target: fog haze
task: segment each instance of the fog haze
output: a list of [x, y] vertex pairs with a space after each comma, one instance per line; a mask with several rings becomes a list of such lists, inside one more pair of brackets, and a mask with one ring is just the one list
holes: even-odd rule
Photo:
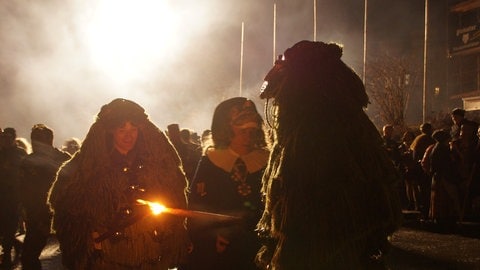
[[[164, 0], [161, 6], [147, 7], [156, 1], [59, 0], [33, 1], [20, 0], [16, 1], [0, 1], [0, 127], [15, 127], [19, 137], [28, 137], [32, 124], [43, 123], [54, 129], [56, 147], [69, 137], [84, 138], [101, 106], [118, 97], [130, 99], [144, 107], [152, 120], [163, 130], [171, 123], [178, 123], [181, 128], [190, 128], [200, 133], [209, 127], [214, 107], [224, 99], [240, 95], [254, 100], [259, 110], [263, 111], [263, 102], [257, 98], [265, 74], [271, 68], [273, 60], [273, 7], [276, 2], [276, 54], [281, 54], [286, 48], [303, 39], [313, 40], [313, 1], [252, 1], [208, 0], [204, 1]], [[338, 42], [344, 45], [343, 60], [361, 74], [363, 57], [363, 1], [317, 0], [317, 40]], [[401, 14], [422, 13], [422, 4], [398, 0], [394, 12]], [[380, 16], [389, 17], [392, 23], [392, 14], [379, 14], [381, 1], [370, 1], [374, 20], [380, 20]], [[242, 89], [240, 93], [240, 77], [241, 25], [243, 21], [244, 25]], [[410, 32], [406, 20], [399, 20], [393, 24], [397, 33]], [[384, 27], [372, 25], [371, 31], [390, 33]], [[371, 46], [383, 46], [384, 41], [376, 40]], [[109, 44], [109, 38], [115, 38], [115, 42]], [[130, 43], [132, 49], [123, 46]], [[171, 20], [163, 19], [173, 15]]]

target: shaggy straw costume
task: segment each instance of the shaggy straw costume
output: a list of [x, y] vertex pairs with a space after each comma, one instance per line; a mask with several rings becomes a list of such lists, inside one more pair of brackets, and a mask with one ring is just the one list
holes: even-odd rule
[[128, 120], [140, 128], [135, 148], [137, 159], [141, 161], [136, 171], [138, 183], [148, 194], [169, 207], [186, 209], [187, 205], [185, 196], [186, 180], [178, 155], [167, 137], [149, 120], [142, 107], [133, 102], [122, 99], [117, 99], [102, 107], [95, 122], [91, 127], [80, 149], [69, 162], [60, 169], [49, 195], [49, 202], [54, 213], [53, 229], [55, 230], [60, 243], [64, 265], [70, 269], [165, 269], [177, 265], [185, 255], [188, 241], [183, 218], [164, 214], [158, 216], [148, 215], [132, 225], [117, 230], [121, 233], [120, 237], [113, 236], [101, 242], [101, 251], [95, 251], [92, 232], [103, 233], [115, 227], [120, 206], [128, 201], [128, 181], [125, 170], [114, 166], [111, 156], [113, 146], [111, 130]]
[[[264, 268], [274, 269], [383, 269], [382, 258], [388, 244], [387, 237], [397, 229], [401, 221], [401, 212], [395, 186], [398, 176], [382, 145], [380, 134], [362, 109], [368, 105], [368, 98], [361, 80], [348, 66], [341, 61], [342, 48], [337, 45], [318, 42], [301, 41], [285, 52], [284, 60], [278, 60], [273, 68], [266, 76], [261, 98], [267, 99], [267, 118], [273, 130], [274, 144], [263, 180], [263, 191], [266, 195], [266, 208], [257, 229], [268, 240], [257, 256]], [[272, 99], [272, 107], [268, 106], [268, 100]]]

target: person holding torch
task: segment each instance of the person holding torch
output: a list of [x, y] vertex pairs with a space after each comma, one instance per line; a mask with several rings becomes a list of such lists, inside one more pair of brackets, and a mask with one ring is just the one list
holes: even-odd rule
[[141, 106], [132, 101], [119, 98], [102, 107], [76, 155], [58, 171], [56, 179], [50, 191], [48, 200], [54, 216], [52, 227], [56, 234], [60, 244], [63, 265], [68, 269], [170, 269], [182, 264], [188, 250], [189, 242], [185, 225], [185, 217], [177, 215], [165, 214], [154, 215], [142, 200], [157, 201], [165, 206], [183, 209], [187, 208], [186, 192], [187, 182], [178, 154], [164, 133], [151, 122]]

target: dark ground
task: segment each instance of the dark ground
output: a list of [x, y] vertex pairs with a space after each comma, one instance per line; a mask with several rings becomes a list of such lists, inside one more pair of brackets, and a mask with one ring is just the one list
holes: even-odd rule
[[404, 211], [404, 215], [405, 219], [403, 227], [393, 235], [392, 240], [393, 248], [388, 257], [387, 263], [390, 270], [405, 269], [412, 270], [441, 270], [480, 269], [480, 223], [467, 222], [459, 223], [453, 231], [441, 231], [431, 223], [422, 222], [419, 218], [419, 213], [412, 211]]
[[387, 263], [390, 270], [404, 269], [421, 270], [435, 270], [474, 269], [480, 269], [480, 239], [455, 234], [445, 234], [428, 231], [420, 230], [413, 228], [404, 227], [394, 234], [392, 241], [394, 247], [388, 257]]
[[[430, 225], [419, 222], [418, 220], [406, 219], [405, 225], [392, 236], [392, 241], [393, 247], [387, 257], [387, 266], [391, 270], [480, 270], [480, 223], [462, 223], [454, 233], [439, 233]], [[53, 236], [49, 241], [41, 256], [43, 270], [58, 270], [63, 269], [61, 265], [61, 254], [57, 242]], [[17, 264], [14, 270], [20, 270], [21, 266]], [[22, 235], [18, 239], [23, 240]]]

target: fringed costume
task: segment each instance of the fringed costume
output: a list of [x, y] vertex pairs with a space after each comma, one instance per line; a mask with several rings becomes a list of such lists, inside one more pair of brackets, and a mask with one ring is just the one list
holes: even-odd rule
[[266, 110], [268, 122], [272, 128], [274, 141], [269, 163], [263, 178], [263, 191], [266, 197], [265, 211], [258, 225], [259, 232], [265, 239], [265, 244], [257, 256], [259, 263], [266, 269], [382, 269], [382, 259], [388, 245], [388, 238], [398, 227], [401, 221], [401, 210], [395, 185], [401, 180], [382, 146], [382, 140], [379, 133], [363, 110], [368, 105], [368, 98], [361, 80], [341, 59], [342, 49], [339, 45], [319, 42], [301, 41], [285, 52], [284, 59], [277, 60], [275, 66], [266, 76], [261, 98], [267, 99]]
[[[165, 134], [152, 123], [139, 105], [125, 99], [117, 99], [102, 107], [95, 122], [91, 127], [80, 149], [69, 162], [60, 169], [49, 195], [49, 202], [54, 213], [53, 227], [59, 240], [64, 264], [69, 269], [168, 269], [179, 265], [185, 257], [189, 241], [185, 226], [185, 218], [164, 213], [157, 216], [145, 214], [144, 209], [136, 204], [136, 199], [155, 200], [169, 207], [187, 209], [186, 188], [187, 182], [177, 153]], [[138, 138], [134, 149], [125, 156], [121, 156], [112, 145], [112, 128], [124, 121], [134, 122], [138, 127]]]

